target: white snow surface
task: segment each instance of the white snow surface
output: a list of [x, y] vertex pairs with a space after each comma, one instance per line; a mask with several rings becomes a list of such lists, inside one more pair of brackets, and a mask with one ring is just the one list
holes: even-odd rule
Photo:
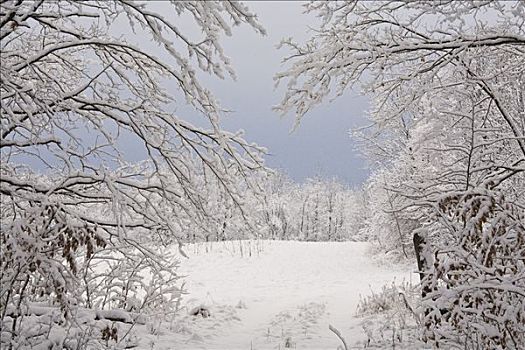
[[[342, 343], [328, 328], [329, 323], [339, 330], [349, 345], [367, 339], [360, 324], [362, 319], [355, 317], [355, 311], [361, 295], [366, 295], [393, 281], [416, 280], [415, 267], [407, 266], [381, 266], [374, 262], [367, 252], [368, 244], [360, 242], [235, 241], [189, 245], [184, 247], [189, 259], [182, 258], [180, 272], [185, 275], [185, 288], [189, 294], [184, 297], [182, 315], [169, 325], [149, 325], [137, 334], [140, 349], [283, 349], [287, 348], [304, 349], [336, 349]], [[207, 317], [189, 315], [197, 307], [207, 308], [211, 316]]]

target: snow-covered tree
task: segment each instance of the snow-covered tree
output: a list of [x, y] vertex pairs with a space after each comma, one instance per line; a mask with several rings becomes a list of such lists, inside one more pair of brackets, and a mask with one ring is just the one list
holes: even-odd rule
[[303, 183], [295, 184], [281, 174], [275, 173], [258, 180], [262, 185], [264, 200], [258, 212], [260, 232], [260, 236], [275, 239], [293, 239], [311, 241], [332, 241], [354, 239], [360, 240], [359, 235], [362, 213], [364, 208], [358, 194], [336, 180], [326, 180], [319, 177], [308, 179]]
[[414, 229], [418, 226], [418, 222], [405, 211], [400, 209], [407, 205], [408, 202], [404, 196], [400, 195], [394, 190], [399, 180], [398, 168], [393, 167], [378, 170], [367, 180], [364, 190], [367, 194], [367, 200], [365, 204], [367, 215], [362, 218], [362, 227], [361, 232], [363, 236], [376, 245], [380, 252], [386, 254], [392, 258], [392, 260], [405, 259], [413, 255], [412, 243], [412, 239], [411, 235]]
[[[518, 348], [523, 342], [523, 305], [519, 303], [525, 290], [522, 244], [523, 240], [522, 214], [525, 207], [525, 84], [524, 75], [525, 5], [522, 1], [424, 2], [400, 1], [365, 2], [361, 1], [310, 2], [305, 8], [320, 15], [322, 25], [304, 45], [286, 39], [282, 44], [291, 50], [286, 71], [277, 75], [277, 81], [287, 81], [287, 92], [277, 109], [285, 113], [294, 109], [298, 121], [310, 109], [327, 98], [341, 96], [345, 90], [358, 85], [374, 99], [370, 116], [373, 126], [361, 135], [367, 152], [380, 169], [377, 176], [371, 180], [370, 206], [389, 228], [383, 238], [402, 247], [414, 237], [416, 253], [423, 278], [423, 299], [426, 304], [425, 323], [430, 333], [428, 337], [436, 345], [453, 343], [464, 348]], [[496, 282], [503, 284], [501, 288], [494, 288]]]
[[[202, 72], [221, 78], [235, 77], [230, 61], [221, 48], [220, 37], [232, 34], [232, 26], [246, 23], [260, 33], [264, 33], [255, 16], [241, 3], [234, 1], [147, 3], [131, 1], [43, 1], [7, 0], [0, 4], [1, 76], [1, 176], [0, 180], [2, 227], [0, 238], [1, 283], [0, 306], [2, 347], [9, 343], [10, 348], [29, 346], [43, 340], [48, 333], [29, 328], [23, 313], [36, 301], [60, 308], [68, 326], [76, 325], [71, 319], [78, 307], [131, 308], [131, 293], [142, 310], [159, 306], [164, 297], [161, 291], [178, 293], [171, 286], [176, 279], [173, 270], [161, 272], [176, 265], [155, 248], [160, 244], [172, 242], [186, 220], [197, 220], [204, 214], [204, 195], [195, 179], [196, 169], [204, 169], [215, 177], [224, 193], [235, 203], [240, 196], [231, 185], [251, 170], [261, 168], [260, 148], [243, 140], [241, 133], [224, 132], [219, 125], [221, 108], [213, 96], [197, 79]], [[175, 104], [190, 104], [201, 117], [200, 128], [173, 113]], [[198, 31], [183, 31], [176, 20], [181, 16], [192, 20]], [[139, 278], [150, 271], [153, 285], [145, 285]], [[171, 91], [164, 87], [173, 82]], [[156, 289], [166, 283], [166, 289]]]

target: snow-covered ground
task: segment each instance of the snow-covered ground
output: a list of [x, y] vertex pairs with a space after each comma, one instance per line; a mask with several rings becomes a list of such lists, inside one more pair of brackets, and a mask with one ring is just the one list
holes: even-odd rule
[[[190, 259], [182, 259], [180, 273], [187, 275], [185, 287], [189, 294], [182, 301], [184, 316], [168, 325], [150, 325], [148, 332], [141, 332], [139, 343], [141, 348], [156, 349], [336, 349], [341, 343], [328, 328], [329, 323], [338, 328], [349, 344], [367, 339], [360, 324], [362, 320], [354, 316], [361, 295], [367, 295], [389, 282], [417, 279], [411, 267], [379, 266], [367, 255], [367, 243], [345, 242], [244, 241], [189, 245], [185, 249]], [[191, 309], [201, 305], [209, 309], [211, 314], [209, 318], [188, 315]]]

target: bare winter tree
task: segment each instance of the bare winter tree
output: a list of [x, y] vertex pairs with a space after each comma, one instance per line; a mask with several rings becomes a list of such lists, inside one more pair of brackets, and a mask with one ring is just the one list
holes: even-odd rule
[[328, 98], [341, 96], [345, 90], [359, 84], [374, 100], [370, 115], [373, 125], [363, 136], [368, 151], [384, 167], [375, 179], [384, 182], [371, 187], [384, 189], [388, 195], [383, 211], [395, 219], [389, 234], [399, 237], [402, 248], [412, 234], [422, 270], [427, 336], [434, 344], [467, 348], [517, 349], [524, 343], [525, 307], [524, 303], [525, 283], [524, 247], [525, 189], [525, 64], [525, 2], [476, 1], [472, 2], [446, 1], [437, 3], [420, 1], [336, 1], [332, 2], [309, 2], [305, 11], [317, 13], [323, 24], [303, 46], [290, 39], [281, 44], [292, 51], [286, 59], [287, 69], [276, 76], [278, 82], [287, 81], [287, 92], [277, 109], [284, 113], [294, 110], [298, 121], [313, 107]]
[[[204, 215], [202, 194], [194, 179], [195, 169], [203, 168], [214, 176], [234, 203], [239, 197], [231, 185], [233, 176], [242, 176], [248, 171], [261, 168], [260, 148], [243, 140], [241, 134], [222, 131], [218, 122], [222, 110], [211, 93], [199, 83], [198, 76], [202, 72], [221, 78], [235, 75], [219, 41], [222, 35], [232, 35], [232, 27], [245, 23], [263, 35], [264, 30], [250, 11], [238, 1], [178, 2], [163, 3], [161, 11], [150, 4], [132, 1], [43, 1], [7, 0], [0, 4], [1, 67], [1, 181], [1, 276], [0, 307], [2, 342], [13, 348], [28, 346], [42, 340], [50, 332], [37, 333], [22, 315], [37, 301], [60, 308], [68, 324], [79, 307], [122, 308], [146, 311], [177, 298], [178, 289], [169, 287], [176, 279], [173, 262], [155, 248], [158, 244], [170, 242], [185, 229], [180, 216], [194, 220]], [[178, 98], [194, 107], [208, 127], [197, 127], [171, 112]], [[139, 275], [146, 270], [155, 272], [154, 283], [166, 285], [163, 291], [143, 284]], [[198, 30], [194, 33], [182, 31], [175, 20], [182, 17], [192, 21]], [[135, 165], [129, 162], [129, 146], [142, 151], [145, 160]], [[163, 82], [175, 82], [178, 91], [165, 90]], [[125, 37], [115, 34], [124, 29]]]

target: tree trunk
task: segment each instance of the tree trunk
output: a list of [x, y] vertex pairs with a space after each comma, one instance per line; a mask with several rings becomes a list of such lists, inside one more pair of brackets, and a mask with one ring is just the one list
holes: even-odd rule
[[420, 281], [422, 285], [422, 297], [424, 298], [430, 291], [428, 284], [424, 283], [425, 271], [428, 271], [429, 263], [426, 259], [424, 253], [423, 255], [423, 250], [427, 243], [423, 236], [416, 232], [413, 237], [413, 241], [418, 267], [419, 274], [420, 278]]

